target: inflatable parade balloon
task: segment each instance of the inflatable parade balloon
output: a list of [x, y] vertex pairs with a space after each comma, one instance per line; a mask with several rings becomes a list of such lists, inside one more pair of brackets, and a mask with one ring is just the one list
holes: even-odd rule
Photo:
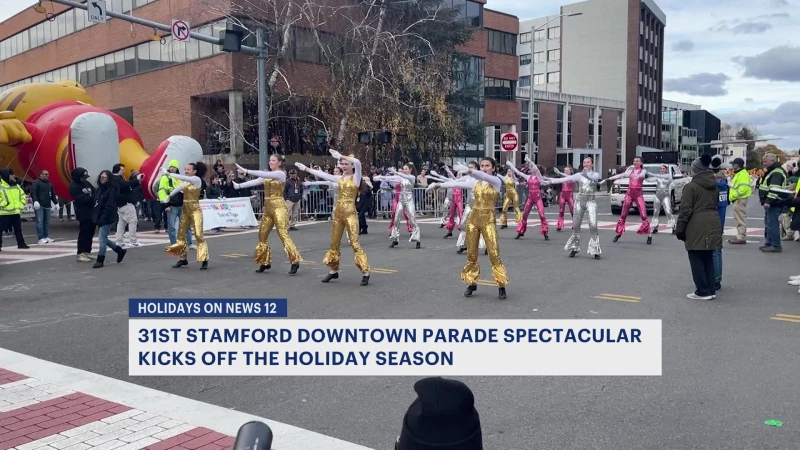
[[0, 167], [11, 168], [17, 176], [35, 180], [41, 170], [48, 170], [51, 174], [50, 179], [58, 196], [66, 200], [72, 200], [68, 192], [72, 170], [78, 167], [87, 168], [92, 183], [101, 170], [111, 169], [114, 164], [121, 163], [126, 167], [127, 175], [134, 170], [146, 175], [142, 183], [145, 198], [154, 200], [161, 168], [167, 169], [169, 160], [177, 159], [182, 165], [202, 159], [202, 148], [198, 142], [188, 136], [172, 136], [165, 141], [150, 155], [145, 151], [140, 137], [132, 125], [118, 115], [97, 106], [79, 83], [71, 81], [56, 83], [38, 83], [22, 85], [0, 93]]

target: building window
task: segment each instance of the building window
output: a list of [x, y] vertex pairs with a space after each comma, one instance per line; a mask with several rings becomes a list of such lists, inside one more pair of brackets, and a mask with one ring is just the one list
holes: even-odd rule
[[533, 55], [533, 59], [534, 63], [545, 63], [544, 52], [535, 52]]
[[558, 27], [553, 27], [548, 29], [548, 39], [559, 39], [561, 35], [560, 30], [560, 26], [556, 26]]
[[519, 87], [530, 87], [531, 85], [531, 77], [529, 76], [524, 76], [519, 78]]
[[545, 84], [545, 75], [543, 74], [535, 74], [533, 78], [533, 85], [540, 86]]
[[551, 72], [547, 74], [547, 82], [548, 84], [559, 83], [560, 79], [560, 72]]
[[596, 109], [594, 108], [589, 109], [588, 133], [588, 139], [589, 143], [593, 146], [594, 142], [595, 130], [595, 117]]
[[499, 126], [495, 126], [494, 128], [493, 139], [493, 148], [495, 152], [499, 151], [501, 146], [501, 127]]
[[315, 63], [320, 63], [322, 58], [320, 50], [317, 44], [312, 31], [310, 29], [295, 27], [294, 30], [294, 38], [291, 43], [294, 47], [295, 57], [296, 61], [301, 61]]
[[531, 42], [532, 33], [531, 32], [527, 32], [519, 35], [520, 43], [526, 43]]
[[525, 66], [530, 64], [531, 62], [531, 54], [526, 54], [524, 55], [520, 55], [519, 60], [520, 67], [521, 66]]
[[618, 111], [617, 116], [617, 150], [618, 160], [621, 160], [622, 144], [623, 128], [622, 117], [622, 113]]
[[495, 30], [488, 29], [488, 51], [511, 55], [516, 55], [516, 35]]
[[530, 101], [521, 101], [521, 143], [520, 145], [521, 151], [527, 151], [528, 147], [530, 130]]
[[533, 40], [536, 41], [543, 41], [545, 38], [545, 30], [536, 30], [534, 31]]
[[[539, 133], [539, 102], [533, 102], [533, 112], [531, 116], [533, 139], [532, 138], [533, 148], [532, 150], [536, 155], [538, 151]], [[531, 158], [535, 161], [537, 159]]]
[[564, 138], [564, 121], [563, 123], [564, 115], [564, 106], [565, 105], [561, 104], [557, 106], [557, 124], [556, 147], [559, 148], [563, 148]]
[[600, 108], [597, 113], [597, 131], [598, 139], [599, 145], [598, 143], [598, 148], [602, 148], [603, 125], [603, 118], [602, 111]]
[[573, 148], [572, 137], [572, 105], [568, 105], [567, 108], [567, 148]]
[[556, 49], [554, 50], [549, 50], [548, 53], [548, 61], [559, 61], [561, 56], [560, 49]]
[[482, 19], [483, 13], [483, 5], [479, 3], [469, 0], [446, 0], [445, 5], [458, 9], [457, 19], [465, 20], [475, 27], [482, 27], [483, 23]]
[[489, 98], [503, 100], [514, 100], [516, 96], [516, 81], [506, 80], [486, 77], [484, 84], [484, 94], [485, 98]]

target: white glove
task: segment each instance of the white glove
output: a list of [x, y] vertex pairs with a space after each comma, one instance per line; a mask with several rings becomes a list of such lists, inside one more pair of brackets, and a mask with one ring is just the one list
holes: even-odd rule
[[514, 167], [514, 163], [510, 160], [509, 159], [506, 163], [507, 166], [510, 167]]
[[330, 152], [331, 156], [337, 159], [343, 158], [342, 157], [342, 155], [337, 151], [333, 149], [329, 149], [329, 154]]
[[439, 183], [432, 183], [434, 184], [430, 184], [426, 189], [426, 192], [429, 192], [433, 190], [434, 189], [438, 189], [439, 187]]
[[439, 175], [435, 170], [431, 170], [430, 173], [430, 175], [438, 177]]
[[85, 194], [91, 194], [92, 192], [93, 191], [89, 188], [85, 188], [81, 191]]
[[469, 172], [469, 168], [465, 166], [458, 164], [456, 165], [454, 165], [454, 169], [458, 172]]
[[244, 176], [248, 175], [248, 170], [240, 166], [241, 165], [236, 164], [237, 171], [242, 175]]
[[162, 167], [160, 170], [160, 173], [163, 175], [165, 175], [169, 173], [168, 170]]
[[39, 210], [41, 207], [39, 202], [37, 201], [35, 201], [33, 205], [33, 206], [35, 210]]
[[303, 171], [307, 171], [307, 166], [306, 166], [303, 164], [298, 162], [294, 164], [299, 170]]
[[525, 158], [525, 162], [529, 163], [533, 163], [532, 162], [527, 155]]
[[236, 189], [239, 190], [241, 185], [235, 182], [232, 183], [232, 184], [235, 190]]

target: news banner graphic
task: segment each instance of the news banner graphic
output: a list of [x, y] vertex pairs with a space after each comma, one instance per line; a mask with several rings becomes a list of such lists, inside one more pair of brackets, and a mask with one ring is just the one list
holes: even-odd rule
[[287, 299], [129, 299], [129, 376], [544, 376], [662, 376], [662, 321], [656, 320], [289, 320]]

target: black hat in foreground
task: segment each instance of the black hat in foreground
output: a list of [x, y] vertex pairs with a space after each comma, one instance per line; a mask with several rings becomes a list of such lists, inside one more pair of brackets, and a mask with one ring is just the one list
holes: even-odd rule
[[395, 447], [396, 450], [483, 450], [482, 436], [479, 415], [474, 406], [474, 395], [464, 383], [439, 377], [421, 379], [413, 386], [419, 397], [410, 406], [404, 418], [401, 434]]

